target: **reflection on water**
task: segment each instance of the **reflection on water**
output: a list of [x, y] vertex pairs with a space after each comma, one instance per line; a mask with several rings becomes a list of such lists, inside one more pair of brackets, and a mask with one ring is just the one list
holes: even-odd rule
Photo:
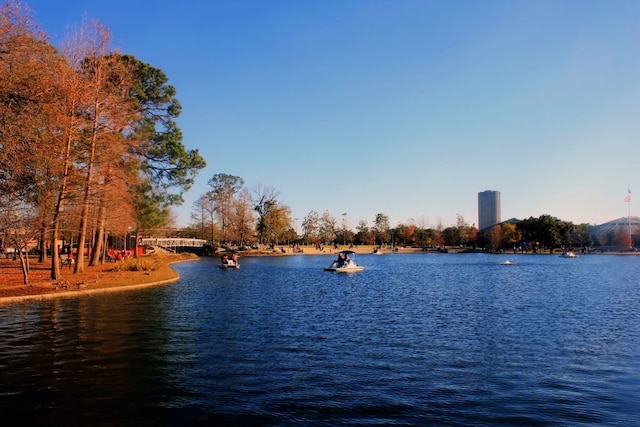
[[549, 256], [511, 256], [518, 264], [500, 265], [508, 256], [436, 254], [403, 255], [359, 256], [365, 271], [347, 275], [321, 271], [331, 259], [325, 256], [243, 258], [240, 270], [219, 270], [210, 259], [176, 265], [181, 277], [180, 283], [146, 290], [0, 307], [0, 402], [3, 425], [333, 425], [337, 424], [466, 425], [637, 425], [640, 390], [640, 290], [635, 280], [640, 270], [638, 257], [588, 256], [571, 259]]

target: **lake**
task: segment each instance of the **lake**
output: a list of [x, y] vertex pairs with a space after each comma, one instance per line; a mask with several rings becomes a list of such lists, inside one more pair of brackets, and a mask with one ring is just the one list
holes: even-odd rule
[[237, 425], [309, 426], [340, 425], [539, 425], [640, 426], [640, 256], [587, 255], [568, 260], [552, 255], [419, 254], [358, 255], [366, 270], [348, 275], [323, 271], [333, 258], [329, 256], [244, 257], [239, 270], [222, 270], [209, 258], [173, 265], [182, 278], [175, 284], [128, 292], [0, 306], [0, 425], [182, 426]]

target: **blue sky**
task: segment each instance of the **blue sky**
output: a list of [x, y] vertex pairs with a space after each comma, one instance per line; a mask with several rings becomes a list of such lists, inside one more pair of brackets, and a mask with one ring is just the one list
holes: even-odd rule
[[179, 121], [187, 148], [198, 148], [208, 163], [176, 212], [182, 225], [188, 222], [192, 203], [208, 189], [206, 182], [217, 172], [241, 176], [248, 187], [274, 187], [299, 220], [313, 210], [340, 218], [345, 212], [352, 228], [362, 219], [372, 224], [378, 212], [389, 216], [392, 227], [411, 218], [423, 225], [453, 225], [459, 213], [471, 224], [477, 224], [477, 193], [488, 189], [501, 191], [503, 219], [549, 214], [568, 221], [597, 224], [627, 215], [627, 186], [639, 196], [630, 204], [633, 216], [635, 200], [640, 200], [638, 165], [640, 150], [640, 2], [635, 0], [437, 1], [379, 0], [125, 1], [64, 1], [37, 0], [24, 2], [33, 9], [36, 20], [56, 44], [85, 17], [98, 19], [112, 30], [114, 46], [166, 72], [184, 109]]

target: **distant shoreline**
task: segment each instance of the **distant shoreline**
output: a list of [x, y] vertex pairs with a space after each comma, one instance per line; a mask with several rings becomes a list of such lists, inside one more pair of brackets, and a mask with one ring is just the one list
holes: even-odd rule
[[[326, 245], [319, 249], [312, 245], [306, 245], [300, 246], [301, 252], [294, 252], [290, 246], [281, 245], [271, 249], [239, 251], [238, 254], [245, 257], [254, 256], [280, 256], [303, 255], [327, 255], [336, 254], [341, 251], [346, 250], [350, 250], [359, 255], [372, 253], [374, 249], [379, 248], [379, 245], [359, 245], [351, 247], [348, 245], [340, 245], [336, 248], [330, 245]], [[560, 255], [563, 251], [556, 249], [551, 253], [547, 250], [541, 251], [534, 253], [530, 251], [526, 252], [519, 252], [515, 253], [511, 250], [506, 250], [499, 253], [485, 250], [476, 250], [469, 248], [447, 247], [445, 253], [454, 254], [469, 254], [522, 255]], [[379, 249], [382, 254], [400, 253], [403, 254], [431, 254], [444, 253], [436, 249], [430, 248], [426, 251], [418, 247], [398, 247], [396, 252], [389, 246]], [[576, 254], [585, 256], [592, 255], [640, 255], [639, 251], [601, 251], [595, 250], [588, 253], [575, 252]]]

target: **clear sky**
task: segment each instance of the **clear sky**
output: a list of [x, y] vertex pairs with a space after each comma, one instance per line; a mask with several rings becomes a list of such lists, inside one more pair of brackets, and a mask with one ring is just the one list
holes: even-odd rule
[[501, 191], [502, 220], [549, 214], [570, 222], [598, 224], [627, 215], [626, 190], [638, 195], [631, 203], [632, 216], [640, 198], [639, 156], [640, 118], [640, 0], [481, 0], [305, 0], [152, 1], [26, 0], [54, 44], [84, 18], [95, 18], [111, 28], [115, 47], [165, 71], [184, 109], [179, 121], [187, 148], [198, 148], [208, 163], [176, 212], [182, 225], [188, 222], [193, 202], [208, 189], [206, 182], [217, 172], [241, 176], [249, 189], [258, 185], [275, 188], [300, 221], [312, 210], [341, 218], [345, 212], [352, 228], [363, 218], [371, 225], [377, 213], [389, 215], [392, 227], [411, 218], [424, 225], [454, 225], [457, 213], [477, 226], [477, 193], [486, 190]]

